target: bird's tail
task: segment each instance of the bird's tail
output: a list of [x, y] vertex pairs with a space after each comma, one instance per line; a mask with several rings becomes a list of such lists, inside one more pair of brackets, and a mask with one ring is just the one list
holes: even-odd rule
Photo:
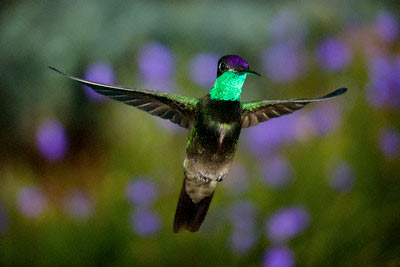
[[[214, 191], [209, 195], [203, 198], [197, 203], [193, 202], [190, 196], [186, 191], [187, 178], [185, 177], [181, 191], [175, 215], [174, 222], [173, 231], [176, 233], [186, 230], [193, 232], [197, 232], [199, 229], [206, 215], [214, 193]], [[202, 190], [200, 186], [197, 190]]]

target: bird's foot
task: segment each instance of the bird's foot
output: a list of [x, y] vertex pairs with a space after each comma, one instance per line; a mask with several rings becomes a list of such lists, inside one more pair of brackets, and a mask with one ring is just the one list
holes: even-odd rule
[[200, 173], [199, 177], [204, 183], [208, 183], [209, 182], [209, 178], [201, 174]]

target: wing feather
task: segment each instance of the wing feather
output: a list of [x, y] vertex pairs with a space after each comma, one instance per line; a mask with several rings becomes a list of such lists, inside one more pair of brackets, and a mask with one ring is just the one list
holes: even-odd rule
[[172, 94], [143, 89], [143, 90], [127, 88], [118, 86], [110, 85], [89, 81], [74, 77], [60, 71], [53, 67], [48, 67], [51, 69], [67, 77], [91, 88], [98, 93], [107, 96], [112, 99], [119, 101], [147, 112], [152, 115], [167, 119], [187, 129], [192, 123], [194, 119], [194, 114], [198, 99], [184, 97], [176, 94]]
[[273, 100], [268, 100], [249, 102], [242, 103], [242, 128], [246, 128], [257, 125], [257, 124], [268, 120], [274, 118], [291, 113], [302, 108], [309, 103], [314, 102], [324, 101], [340, 95], [346, 92], [348, 90], [345, 88], [340, 88], [329, 94], [319, 98], [303, 99]]

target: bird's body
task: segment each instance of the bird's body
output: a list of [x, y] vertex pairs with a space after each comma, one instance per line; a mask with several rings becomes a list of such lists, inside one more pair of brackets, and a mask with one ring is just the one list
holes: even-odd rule
[[[184, 161], [184, 169], [188, 179], [195, 178], [203, 182], [222, 181], [228, 172], [236, 149], [241, 129], [241, 110], [239, 101], [226, 101], [210, 100], [207, 95], [199, 101], [198, 105], [199, 111], [195, 115], [195, 119], [189, 135], [187, 144], [186, 157]], [[195, 202], [199, 200], [195, 197], [191, 197]]]
[[322, 101], [344, 93], [348, 89], [342, 88], [321, 98], [307, 99], [275, 100], [266, 100], [242, 103], [240, 99], [245, 78], [249, 74], [259, 75], [250, 70], [246, 61], [237, 56], [229, 55], [221, 58], [218, 63], [217, 79], [209, 94], [199, 99], [188, 98], [183, 96], [146, 90], [130, 89], [87, 81], [64, 74], [70, 78], [90, 87], [99, 93], [146, 111], [153, 115], [169, 120], [189, 130], [185, 159], [183, 164], [184, 170], [184, 180], [177, 207], [174, 224], [174, 232], [180, 232], [185, 229], [194, 232], [198, 231], [204, 219], [216, 188], [229, 172], [238, 143], [241, 129], [254, 126], [261, 122], [290, 113], [303, 107], [310, 102]]

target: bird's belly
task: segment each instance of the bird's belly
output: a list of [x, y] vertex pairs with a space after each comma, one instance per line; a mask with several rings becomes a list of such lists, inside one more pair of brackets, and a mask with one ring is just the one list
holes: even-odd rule
[[221, 182], [228, 173], [235, 153], [240, 132], [240, 127], [228, 127], [220, 123], [217, 127], [209, 128], [202, 131], [198, 138], [189, 137], [191, 141], [187, 148], [187, 152], [184, 164], [185, 172], [188, 178], [199, 179], [205, 181], [214, 181]]

